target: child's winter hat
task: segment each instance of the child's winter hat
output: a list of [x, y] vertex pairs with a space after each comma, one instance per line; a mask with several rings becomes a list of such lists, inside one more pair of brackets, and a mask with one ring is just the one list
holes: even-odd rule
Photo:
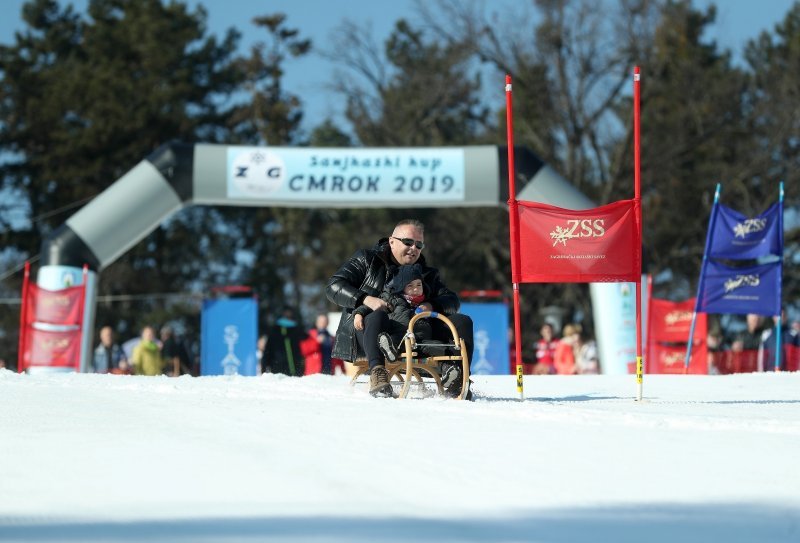
[[390, 282], [388, 286], [392, 294], [402, 293], [404, 290], [407, 284], [416, 279], [423, 279], [422, 269], [419, 264], [415, 264], [411, 265], [403, 265], [398, 268], [397, 272]]

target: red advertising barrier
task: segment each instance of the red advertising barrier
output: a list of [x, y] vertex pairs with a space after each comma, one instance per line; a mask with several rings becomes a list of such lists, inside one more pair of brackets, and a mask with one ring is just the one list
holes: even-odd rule
[[758, 350], [744, 350], [742, 351], [718, 351], [710, 353], [711, 364], [714, 366], [719, 374], [746, 373], [758, 371]]
[[649, 357], [646, 362], [647, 373], [654, 374], [708, 374], [708, 356], [705, 341], [693, 347], [689, 368], [685, 368], [686, 345], [667, 345], [656, 343], [649, 346]]
[[22, 301], [20, 315], [20, 331], [18, 365], [18, 371], [22, 372], [32, 367], [52, 367], [80, 369], [82, 336], [83, 311], [85, 304], [85, 289], [88, 269], [85, 265], [82, 285], [55, 291], [42, 288], [30, 281], [30, 265], [26, 261], [22, 293]]
[[708, 374], [708, 358], [706, 338], [707, 332], [707, 316], [703, 313], [697, 314], [693, 338], [693, 345], [689, 368], [685, 367], [687, 343], [691, 330], [692, 315], [695, 303], [695, 298], [678, 302], [649, 297], [648, 311], [646, 372], [654, 374]]
[[800, 371], [800, 346], [790, 345], [784, 345], [784, 351], [785, 357], [780, 366], [787, 371]]
[[81, 332], [79, 328], [73, 330], [61, 331], [40, 330], [32, 328], [25, 335], [24, 355], [26, 368], [33, 366], [78, 367], [80, 359], [81, 339]]
[[[651, 298], [648, 307], [648, 338], [655, 342], [676, 343], [686, 343], [690, 334], [692, 317], [695, 303], [694, 298], [680, 302], [674, 302], [662, 299]], [[707, 327], [707, 317], [705, 313], [699, 313], [696, 318], [695, 343], [700, 340], [705, 340]]]
[[55, 291], [48, 290], [32, 283], [28, 285], [24, 303], [28, 304], [30, 310], [26, 312], [26, 324], [30, 325], [35, 322], [65, 325], [80, 325], [82, 321], [85, 286], [81, 285]]

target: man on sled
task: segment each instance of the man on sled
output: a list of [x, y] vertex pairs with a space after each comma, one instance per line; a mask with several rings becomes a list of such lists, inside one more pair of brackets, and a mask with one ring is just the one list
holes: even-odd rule
[[[472, 361], [473, 347], [473, 324], [470, 316], [458, 313], [461, 304], [457, 295], [445, 286], [437, 269], [427, 266], [422, 251], [426, 245], [424, 241], [424, 225], [418, 220], [409, 219], [398, 222], [390, 237], [381, 239], [370, 249], [360, 249], [331, 277], [326, 288], [326, 294], [329, 300], [343, 308], [332, 356], [353, 362], [364, 352], [369, 365], [370, 394], [377, 397], [394, 397], [379, 340], [390, 331], [389, 306], [380, 296], [385, 287], [394, 277], [402, 265], [420, 264], [425, 300], [418, 307], [423, 310], [438, 312], [448, 317], [466, 346], [468, 360]], [[456, 364], [443, 363], [442, 382], [446, 397], [462, 396], [462, 368]], [[433, 339], [448, 341], [452, 335], [449, 329], [441, 320], [431, 319], [430, 325]], [[357, 330], [354, 325], [354, 310], [363, 305], [373, 310], [363, 318], [363, 330]], [[465, 398], [471, 400], [471, 391], [467, 390]], [[383, 351], [392, 352], [384, 346]]]

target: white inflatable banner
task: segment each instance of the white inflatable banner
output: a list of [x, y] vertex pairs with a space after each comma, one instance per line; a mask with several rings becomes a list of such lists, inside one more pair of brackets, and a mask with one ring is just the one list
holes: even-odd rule
[[465, 186], [464, 150], [460, 148], [387, 148], [375, 149], [234, 147], [227, 149], [227, 197], [241, 199], [290, 200], [298, 201], [327, 199], [333, 201], [364, 202], [390, 200], [394, 199], [428, 205], [437, 202], [458, 202], [464, 200]]

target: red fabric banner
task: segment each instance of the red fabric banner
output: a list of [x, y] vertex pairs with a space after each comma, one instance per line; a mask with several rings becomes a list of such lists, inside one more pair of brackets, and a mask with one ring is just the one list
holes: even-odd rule
[[758, 372], [758, 350], [744, 350], [742, 351], [719, 351], [711, 353], [712, 364], [720, 374], [743, 373]]
[[[648, 306], [648, 341], [675, 343], [680, 342], [684, 344], [688, 341], [695, 302], [694, 298], [685, 301], [675, 302], [651, 297]], [[695, 334], [694, 333], [695, 343], [705, 340], [707, 328], [707, 314], [698, 312], [696, 319]]]
[[787, 371], [800, 371], [800, 346], [790, 345], [784, 345], [784, 351], [785, 357], [780, 366]]
[[638, 282], [641, 276], [641, 244], [636, 223], [636, 200], [622, 200], [603, 206], [586, 210], [569, 210], [545, 204], [523, 201], [518, 201], [520, 240], [520, 277], [512, 279], [516, 282], [538, 283], [543, 282]]
[[33, 366], [66, 367], [74, 367], [77, 371], [80, 366], [81, 340], [81, 329], [77, 329], [65, 331], [46, 331], [28, 327], [25, 336], [24, 363], [26, 368]]
[[705, 341], [695, 345], [692, 351], [688, 370], [684, 372], [685, 366], [686, 345], [666, 345], [662, 343], [653, 343], [649, 349], [649, 357], [646, 361], [646, 369], [648, 374], [708, 374], [708, 354]]
[[84, 286], [80, 285], [56, 291], [47, 290], [31, 282], [26, 288], [26, 299], [22, 302], [27, 304], [28, 309], [25, 313], [25, 324], [29, 325], [34, 322], [64, 325], [82, 325], [82, 320], [84, 297]]

